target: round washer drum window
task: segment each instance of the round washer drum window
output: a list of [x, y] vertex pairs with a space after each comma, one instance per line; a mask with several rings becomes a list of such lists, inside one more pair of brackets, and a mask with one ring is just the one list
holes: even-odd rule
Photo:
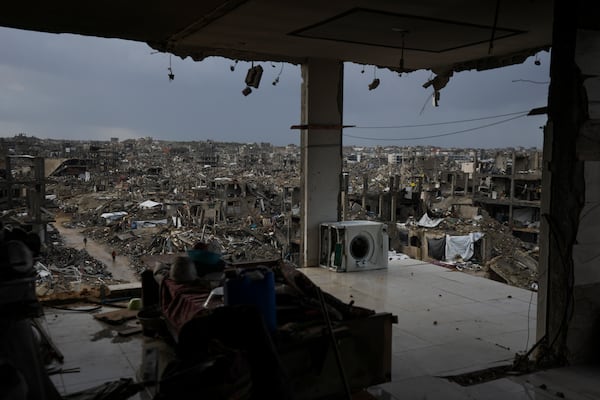
[[352, 256], [356, 259], [362, 259], [366, 257], [369, 253], [369, 242], [366, 237], [362, 235], [357, 235], [359, 236], [354, 237], [351, 242], [349, 248], [350, 246], [350, 252]]

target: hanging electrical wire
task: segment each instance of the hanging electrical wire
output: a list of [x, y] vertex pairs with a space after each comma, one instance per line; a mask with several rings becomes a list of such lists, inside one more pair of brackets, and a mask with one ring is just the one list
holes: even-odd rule
[[442, 122], [421, 124], [407, 125], [385, 126], [360, 126], [362, 125], [355, 126], [355, 128], [366, 129], [395, 129], [408, 128], [425, 127], [445, 125], [463, 123], [505, 117], [517, 115], [525, 115], [529, 113], [529, 110], [525, 110], [523, 111], [515, 112], [475, 118], [470, 119], [456, 120]]
[[169, 54], [169, 65], [168, 69], [169, 73], [168, 74], [169, 81], [173, 81], [174, 79], [174, 74], [172, 70], [171, 58], [171, 54]]
[[276, 77], [272, 83], [273, 86], [275, 86], [279, 83], [280, 77], [282, 73], [284, 67], [284, 63], [282, 61], [280, 69]]
[[537, 84], [548, 84], [551, 82], [549, 81], [537, 81], [526, 79], [516, 79], [511, 81], [512, 82], [523, 82]]
[[378, 141], [397, 141], [418, 140], [443, 137], [455, 135], [474, 131], [489, 127], [498, 125], [521, 118], [526, 116], [528, 114], [522, 114], [513, 117], [487, 124], [476, 127], [450, 132], [439, 134], [423, 136], [403, 138], [381, 138], [358, 136], [347, 134], [343, 135], [350, 138]]

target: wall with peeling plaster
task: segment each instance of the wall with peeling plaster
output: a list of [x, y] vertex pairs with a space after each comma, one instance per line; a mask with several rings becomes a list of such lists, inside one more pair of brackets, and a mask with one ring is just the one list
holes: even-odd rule
[[[572, 363], [589, 362], [600, 362], [600, 311], [600, 153], [598, 145], [592, 147], [592, 152], [588, 144], [584, 165], [585, 187], [585, 203], [580, 215], [576, 244], [573, 246], [574, 282], [573, 294], [574, 306], [572, 319], [569, 325], [568, 338], [569, 359]], [[577, 35], [577, 46], [575, 60], [584, 78], [584, 86], [587, 97], [588, 120], [582, 129], [582, 135], [596, 143], [600, 140], [600, 81], [600, 33], [579, 29]]]

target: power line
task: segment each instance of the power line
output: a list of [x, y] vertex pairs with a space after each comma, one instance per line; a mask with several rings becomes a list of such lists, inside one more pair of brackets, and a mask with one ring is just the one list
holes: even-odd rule
[[422, 124], [410, 125], [386, 126], [356, 126], [353, 128], [370, 129], [395, 129], [408, 128], [425, 127], [434, 126], [455, 124], [469, 122], [491, 119], [529, 113], [529, 109], [524, 111], [516, 112], [491, 116], [481, 117], [470, 119], [458, 120], [442, 122]]
[[509, 118], [499, 121], [467, 129], [456, 131], [439, 134], [418, 137], [402, 138], [379, 138], [367, 137], [344, 134], [344, 136], [351, 138], [368, 140], [383, 141], [398, 141], [417, 140], [449, 136], [473, 131], [497, 125], [521, 118], [526, 116], [526, 114], [522, 114]]
[[551, 82], [549, 81], [537, 81], [526, 79], [515, 79], [517, 80], [512, 80], [512, 82], [523, 82], [537, 84], [548, 84]]

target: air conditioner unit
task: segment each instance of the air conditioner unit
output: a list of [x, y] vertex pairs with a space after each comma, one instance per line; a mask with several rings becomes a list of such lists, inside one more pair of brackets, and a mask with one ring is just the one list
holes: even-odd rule
[[319, 262], [320, 266], [339, 272], [361, 271], [388, 268], [388, 242], [387, 225], [378, 222], [360, 221], [348, 221], [324, 223], [320, 224], [319, 239]]

